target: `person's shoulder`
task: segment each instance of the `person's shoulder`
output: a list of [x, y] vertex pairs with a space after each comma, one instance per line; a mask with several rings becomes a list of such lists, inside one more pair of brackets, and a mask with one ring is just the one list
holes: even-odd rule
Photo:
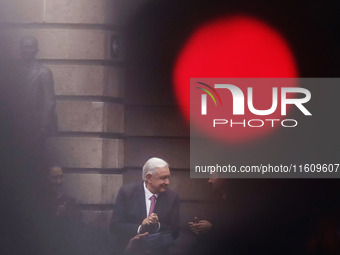
[[39, 67], [41, 74], [48, 75], [52, 75], [52, 74], [51, 70], [47, 67], [43, 65], [40, 65], [40, 69]]
[[141, 189], [143, 188], [142, 184], [143, 186], [142, 182], [134, 182], [136, 183], [131, 183], [123, 185], [120, 189], [122, 192], [127, 192], [131, 191], [129, 192], [136, 190]]
[[40, 61], [36, 61], [34, 64], [34, 68], [38, 70], [39, 70], [40, 75], [46, 76], [50, 76], [52, 75], [52, 71], [47, 66], [43, 65]]

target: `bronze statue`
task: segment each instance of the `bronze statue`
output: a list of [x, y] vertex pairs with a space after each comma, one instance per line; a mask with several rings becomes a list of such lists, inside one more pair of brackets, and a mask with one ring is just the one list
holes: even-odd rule
[[35, 128], [36, 135], [42, 138], [46, 138], [54, 134], [57, 129], [57, 119], [55, 111], [55, 104], [54, 83], [52, 73], [50, 69], [39, 62], [36, 58], [38, 51], [38, 41], [33, 36], [27, 36], [20, 41], [20, 49], [22, 60], [21, 70], [22, 78], [22, 84], [24, 87], [26, 104], [28, 108], [26, 110], [31, 122]]

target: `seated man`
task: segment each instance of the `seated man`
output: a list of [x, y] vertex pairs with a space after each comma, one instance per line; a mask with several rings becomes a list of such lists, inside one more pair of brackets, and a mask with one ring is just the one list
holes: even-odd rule
[[[220, 225], [224, 222], [219, 222], [218, 221], [215, 216], [210, 218], [212, 219], [206, 219], [200, 220], [196, 217], [195, 216], [194, 221], [190, 222], [188, 222], [188, 226], [193, 233], [197, 235], [200, 235], [208, 233], [212, 231], [212, 228], [216, 228], [217, 227], [212, 225]], [[227, 196], [226, 189], [226, 179], [218, 178], [217, 174], [213, 173], [207, 182], [211, 183], [212, 187], [212, 191], [215, 196], [216, 200], [215, 202], [223, 203], [224, 199], [225, 201]]]
[[[262, 179], [228, 179], [218, 178], [218, 175], [212, 175], [209, 181], [212, 185], [215, 203], [211, 203], [210, 207], [212, 211], [210, 215], [201, 219], [194, 218], [188, 225], [190, 229], [195, 235], [197, 241], [189, 254], [201, 255], [210, 254], [237, 254], [241, 255], [246, 254], [273, 254], [277, 255], [282, 254], [305, 254], [305, 251], [309, 233], [313, 226], [310, 219], [312, 216], [314, 222], [316, 214], [313, 208], [315, 204], [313, 200], [308, 201], [308, 196], [312, 191], [306, 186], [301, 186], [302, 182], [293, 182], [284, 180]], [[310, 249], [315, 251], [316, 246], [312, 246], [315, 239], [308, 244]], [[303, 196], [299, 194], [308, 194]]]
[[[147, 237], [151, 237], [153, 233], [160, 233], [165, 235], [161, 238], [163, 241], [170, 236], [165, 233], [170, 233], [173, 239], [177, 238], [179, 230], [179, 199], [178, 194], [168, 188], [170, 173], [168, 163], [161, 159], [157, 158], [150, 158], [145, 164], [143, 168], [143, 182], [124, 185], [120, 190], [117, 197], [115, 207], [112, 218], [111, 226], [111, 232], [120, 240], [120, 244], [125, 247], [128, 241], [137, 234], [141, 234], [147, 232], [151, 235]], [[159, 243], [160, 238], [157, 242]]]
[[[214, 213], [205, 219], [199, 219], [195, 216], [192, 222], [188, 222], [188, 226], [191, 231], [195, 234], [197, 242], [189, 253], [191, 255], [195, 254], [196, 255], [214, 254], [219, 247], [217, 246], [222, 237], [227, 233], [224, 233], [225, 223], [225, 216], [229, 214], [225, 210], [225, 201], [227, 196], [226, 187], [226, 179], [218, 178], [217, 174], [213, 173], [208, 181], [212, 186], [212, 191], [215, 199], [210, 209]], [[225, 246], [225, 241], [221, 243]]]

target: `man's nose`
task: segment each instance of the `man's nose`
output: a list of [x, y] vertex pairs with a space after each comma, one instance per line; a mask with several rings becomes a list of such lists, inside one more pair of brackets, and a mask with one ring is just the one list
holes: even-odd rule
[[168, 177], [165, 181], [165, 184], [169, 185], [170, 183], [170, 181]]

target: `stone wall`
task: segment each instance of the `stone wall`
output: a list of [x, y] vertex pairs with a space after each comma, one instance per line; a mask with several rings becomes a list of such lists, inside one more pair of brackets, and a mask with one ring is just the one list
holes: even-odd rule
[[154, 156], [162, 158], [169, 162], [171, 171], [170, 187], [179, 193], [181, 200], [181, 226], [183, 232], [187, 231], [186, 224], [196, 216], [204, 215], [209, 205], [209, 187], [206, 180], [191, 180], [189, 176], [189, 126], [182, 118], [175, 101], [168, 96], [166, 90], [155, 93], [136, 83], [130, 84], [126, 82], [126, 69], [124, 39], [121, 35], [118, 15], [125, 12], [119, 12], [117, 1], [103, 0], [77, 0], [73, 1], [59, 0], [5, 0], [8, 10], [7, 17], [1, 18], [7, 22], [5, 28], [12, 32], [8, 38], [11, 42], [8, 50], [14, 57], [18, 57], [18, 49], [20, 38], [28, 34], [35, 36], [39, 40], [40, 51], [37, 57], [53, 71], [57, 101], [58, 129], [58, 136], [49, 139], [48, 144], [49, 153], [54, 155], [56, 162], [65, 169], [64, 186], [65, 191], [76, 198], [84, 220], [88, 224], [107, 229], [118, 190], [124, 184], [141, 180], [141, 169], [146, 160]]
[[112, 207], [119, 189], [123, 183], [124, 155], [124, 99], [125, 74], [124, 53], [120, 45], [120, 34], [117, 15], [117, 1], [99, 0], [77, 0], [73, 1], [55, 0], [6, 0], [2, 3], [7, 9], [6, 15], [1, 17], [4, 27], [10, 32], [6, 39], [10, 41], [8, 50], [14, 58], [18, 58], [19, 42], [24, 35], [33, 35], [39, 41], [39, 52], [37, 56], [40, 61], [51, 69], [54, 77], [57, 104], [56, 108], [58, 119], [58, 136], [48, 139], [48, 150], [56, 162], [63, 167], [65, 173], [64, 180], [64, 187], [65, 191], [76, 198], [78, 205], [82, 212], [84, 221], [89, 224], [107, 229], [108, 222], [112, 211]]

